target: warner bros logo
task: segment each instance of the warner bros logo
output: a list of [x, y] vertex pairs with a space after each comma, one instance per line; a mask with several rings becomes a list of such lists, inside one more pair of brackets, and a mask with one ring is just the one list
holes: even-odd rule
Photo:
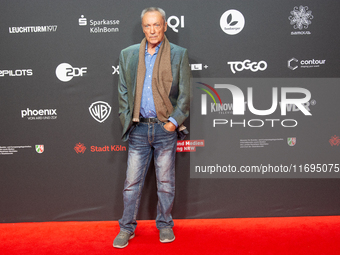
[[103, 101], [99, 101], [92, 103], [90, 107], [89, 106], [89, 111], [91, 115], [94, 119], [100, 123], [103, 123], [109, 116], [111, 112], [111, 106], [107, 103]]

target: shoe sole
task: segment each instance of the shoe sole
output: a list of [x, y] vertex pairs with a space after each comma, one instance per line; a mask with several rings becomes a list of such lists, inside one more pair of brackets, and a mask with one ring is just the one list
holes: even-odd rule
[[160, 239], [161, 244], [162, 243], [169, 243], [174, 241], [175, 240], [175, 236], [173, 239], [164, 239], [162, 240]]
[[[116, 248], [124, 248], [130, 243], [128, 242], [127, 241], [126, 245], [122, 246], [116, 245], [113, 244], [113, 247]], [[135, 237], [135, 233], [132, 233], [134, 234], [130, 236], [129, 240], [130, 240]]]

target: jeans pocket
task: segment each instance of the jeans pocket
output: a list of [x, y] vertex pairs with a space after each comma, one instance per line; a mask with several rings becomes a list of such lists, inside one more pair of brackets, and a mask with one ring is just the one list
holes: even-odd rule
[[135, 124], [133, 124], [128, 131], [128, 135], [130, 136], [131, 134], [135, 129], [137, 125]]
[[169, 134], [173, 134], [177, 131], [176, 130], [174, 131], [170, 131], [166, 130], [164, 126], [166, 123], [161, 122], [160, 125], [163, 131]]

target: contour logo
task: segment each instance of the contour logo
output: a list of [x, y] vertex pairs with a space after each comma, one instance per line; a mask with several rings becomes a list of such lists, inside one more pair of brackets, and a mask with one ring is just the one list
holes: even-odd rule
[[245, 20], [243, 14], [237, 10], [232, 9], [227, 11], [221, 16], [220, 21], [220, 26], [223, 32], [224, 32], [230, 35], [235, 35], [239, 33], [243, 30], [245, 24]]
[[87, 67], [83, 67], [79, 68], [75, 67], [75, 68], [70, 65], [71, 64], [66, 63], [62, 63], [57, 67], [55, 72], [57, 77], [60, 81], [66, 82], [70, 81], [73, 77], [77, 77], [82, 76], [86, 73], [87, 73]]
[[294, 64], [294, 62], [298, 62], [299, 61], [295, 58], [291, 58], [293, 59], [288, 60], [288, 68], [292, 70], [294, 70], [298, 68], [298, 66]]
[[300, 67], [303, 68], [311, 68], [320, 67], [320, 65], [324, 65], [326, 64], [326, 60], [322, 60], [312, 59], [303, 60], [299, 61], [299, 60], [295, 58], [290, 58], [292, 59], [288, 60], [288, 68], [292, 70], [294, 70], [298, 68], [300, 63]]
[[92, 117], [97, 121], [101, 123], [103, 123], [109, 116], [111, 112], [111, 106], [107, 103], [102, 101], [99, 101], [92, 103], [90, 107], [89, 106], [89, 111]]

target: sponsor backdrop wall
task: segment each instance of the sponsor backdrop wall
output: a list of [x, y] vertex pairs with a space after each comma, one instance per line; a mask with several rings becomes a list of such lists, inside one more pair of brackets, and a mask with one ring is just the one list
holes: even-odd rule
[[[0, 133], [0, 222], [90, 220], [118, 220], [122, 213], [122, 193], [127, 157], [127, 143], [121, 142], [121, 127], [118, 117], [118, 102], [117, 87], [119, 71], [118, 62], [120, 50], [132, 44], [139, 43], [143, 37], [140, 22], [140, 13], [143, 8], [156, 5], [167, 11], [168, 30], [166, 34], [170, 41], [188, 49], [193, 78], [191, 117], [186, 122], [191, 134], [185, 140], [178, 143], [176, 170], [177, 191], [173, 214], [174, 218], [262, 217], [274, 216], [335, 215], [340, 213], [340, 146], [339, 97], [340, 37], [338, 21], [335, 17], [340, 9], [340, 1], [295, 0], [279, 1], [266, 0], [184, 1], [57, 0], [1, 1], [0, 30]], [[154, 172], [152, 165], [146, 181], [138, 219], [155, 219], [157, 198]]]

